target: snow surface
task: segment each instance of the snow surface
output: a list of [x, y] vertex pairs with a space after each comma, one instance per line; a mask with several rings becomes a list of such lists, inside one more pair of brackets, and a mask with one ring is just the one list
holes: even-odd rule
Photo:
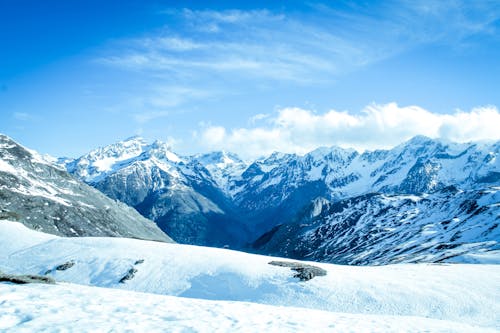
[[15, 174], [17, 173], [16, 169], [8, 163], [3, 160], [0, 159], [0, 172], [4, 172], [8, 173]]
[[[54, 271], [48, 274], [58, 281], [171, 296], [180, 296], [184, 298], [136, 294], [116, 290], [92, 289], [70, 285], [18, 287], [0, 284], [0, 322], [3, 326], [31, 329], [61, 325], [68, 329], [78, 324], [69, 319], [80, 320], [81, 326], [94, 320], [105, 330], [114, 325], [124, 328], [139, 322], [158, 330], [168, 324], [179, 330], [192, 326], [195, 331], [212, 331], [215, 324], [223, 330], [302, 330], [313, 328], [325, 331], [332, 324], [341, 331], [352, 326], [352, 331], [417, 331], [427, 329], [433, 331], [477, 331], [481, 328], [500, 329], [500, 265], [397, 265], [373, 267], [358, 267], [313, 263], [327, 271], [328, 275], [300, 283], [288, 268], [272, 266], [267, 263], [275, 258], [221, 249], [116, 238], [64, 238], [45, 235], [28, 229], [16, 222], [0, 221], [0, 270], [8, 273], [25, 274], [43, 274], [49, 270]], [[118, 281], [132, 268], [137, 269], [135, 277], [123, 284]], [[65, 271], [54, 270], [57, 266], [72, 260], [76, 263]], [[204, 302], [196, 299], [212, 300], [216, 302]], [[299, 311], [296, 307], [313, 309]], [[237, 302], [251, 302], [260, 304], [233, 303]], [[269, 309], [261, 304], [276, 306]]]
[[495, 332], [495, 330], [460, 323], [416, 317], [378, 316], [341, 313], [286, 307], [278, 307], [245, 302], [211, 301], [182, 298], [67, 284], [61, 284], [56, 286], [36, 285], [19, 286], [0, 283], [0, 330], [12, 330], [18, 332], [49, 331], [96, 331], [103, 332], [114, 331], [153, 332], [304, 332], [423, 332]]
[[14, 222], [0, 221], [0, 229], [1, 249], [0, 258], [14, 252], [31, 247], [49, 240], [56, 239], [57, 236], [39, 232], [26, 228], [23, 224]]

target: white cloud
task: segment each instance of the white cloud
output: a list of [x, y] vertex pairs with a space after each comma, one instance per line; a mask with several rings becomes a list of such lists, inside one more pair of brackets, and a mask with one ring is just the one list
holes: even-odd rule
[[[108, 55], [97, 59], [99, 63], [137, 71], [162, 72], [195, 78], [218, 75], [243, 76], [245, 80], [254, 79], [266, 79], [280, 81], [292, 81], [296, 83], [319, 82], [325, 80], [331, 80], [331, 76], [360, 65], [365, 65], [393, 53], [395, 46], [384, 48], [383, 52], [369, 43], [356, 40], [351, 36], [340, 36], [337, 30], [326, 29], [319, 24], [265, 11], [198, 11], [184, 10], [180, 16], [184, 23], [173, 34], [163, 30], [161, 35], [153, 35], [139, 39], [124, 40], [113, 46]], [[179, 18], [179, 13], [169, 12]]]
[[217, 146], [221, 144], [224, 140], [226, 136], [226, 131], [224, 127], [220, 126], [209, 126], [203, 130], [201, 137], [202, 142], [206, 145], [210, 147], [211, 146]]
[[206, 148], [213, 150], [223, 149], [240, 153], [242, 156], [250, 158], [269, 154], [274, 151], [290, 152], [302, 154], [321, 146], [333, 146], [350, 147], [360, 150], [390, 148], [416, 135], [420, 135], [460, 142], [483, 140], [500, 140], [500, 132], [497, 127], [500, 122], [500, 111], [493, 106], [475, 108], [468, 112], [458, 111], [453, 114], [442, 114], [434, 113], [417, 106], [399, 107], [395, 102], [383, 105], [373, 104], [368, 106], [359, 114], [353, 114], [346, 111], [331, 110], [323, 114], [317, 114], [312, 111], [298, 108], [286, 108], [279, 110], [277, 116], [269, 118], [268, 126], [259, 127], [227, 129], [221, 126], [207, 126], [202, 129], [200, 144]]
[[254, 124], [265, 119], [269, 118], [272, 115], [268, 114], [260, 113], [253, 116], [249, 119], [249, 123], [253, 125]]
[[181, 12], [186, 19], [203, 23], [207, 22], [214, 23], [228, 23], [233, 24], [249, 22], [253, 22], [257, 20], [279, 20], [284, 17], [281, 15], [275, 15], [267, 10], [247, 10], [249, 11], [235, 9], [219, 11], [213, 10], [195, 10], [185, 9]]

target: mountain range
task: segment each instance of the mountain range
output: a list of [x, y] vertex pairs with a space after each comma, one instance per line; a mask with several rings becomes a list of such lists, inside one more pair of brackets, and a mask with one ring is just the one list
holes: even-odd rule
[[76, 159], [60, 161], [70, 173], [114, 199], [126, 203], [151, 220], [176, 241], [189, 244], [223, 246], [295, 258], [349, 264], [377, 264], [424, 261], [437, 262], [458, 260], [467, 261], [482, 260], [499, 250], [500, 189], [500, 142], [453, 143], [418, 136], [392, 149], [361, 152], [337, 147], [320, 148], [304, 155], [277, 153], [252, 161], [243, 161], [235, 153], [223, 152], [185, 156], [177, 155], [167, 144], [157, 141], [151, 144], [137, 136], [90, 152]]

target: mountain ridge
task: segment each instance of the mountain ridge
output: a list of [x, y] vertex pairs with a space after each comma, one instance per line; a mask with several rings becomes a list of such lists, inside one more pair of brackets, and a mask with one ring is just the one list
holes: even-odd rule
[[75, 179], [63, 169], [46, 160], [38, 154], [18, 144], [7, 136], [0, 134], [0, 220], [9, 219], [19, 221], [33, 229], [57, 235], [68, 236], [108, 236], [138, 238], [168, 242], [173, 241], [151, 221], [143, 217], [132, 208], [120, 202], [114, 201], [92, 187]]

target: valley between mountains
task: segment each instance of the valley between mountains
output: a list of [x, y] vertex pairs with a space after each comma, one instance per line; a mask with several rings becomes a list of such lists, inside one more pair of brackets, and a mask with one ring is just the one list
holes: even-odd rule
[[114, 199], [133, 207], [179, 243], [231, 248], [286, 257], [344, 264], [367, 265], [406, 262], [481, 262], [499, 250], [500, 194], [500, 143], [452, 143], [418, 136], [392, 149], [362, 152], [336, 147], [320, 148], [302, 156], [278, 153], [252, 161], [243, 161], [235, 153], [219, 152], [190, 156], [181, 156], [173, 152], [168, 145], [158, 141], [150, 144], [138, 136], [94, 150], [76, 159], [60, 159], [59, 163], [74, 176]]

